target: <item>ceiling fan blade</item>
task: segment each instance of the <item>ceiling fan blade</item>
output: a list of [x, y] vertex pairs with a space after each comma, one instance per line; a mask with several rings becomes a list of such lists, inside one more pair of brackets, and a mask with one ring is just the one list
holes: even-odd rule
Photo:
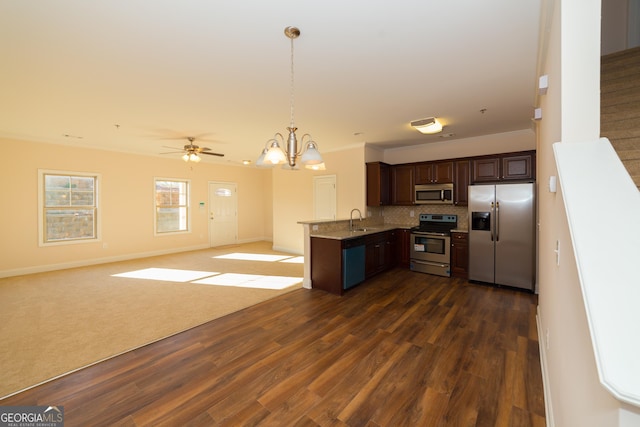
[[166, 148], [174, 150], [183, 150], [183, 148], [174, 147], [168, 146], [163, 146], [163, 148]]
[[184, 151], [174, 151], [170, 152], [166, 152], [158, 153], [162, 155], [167, 154], [177, 154], [184, 153]]
[[199, 154], [213, 155], [214, 156], [224, 157], [224, 154], [212, 152], [202, 151]]

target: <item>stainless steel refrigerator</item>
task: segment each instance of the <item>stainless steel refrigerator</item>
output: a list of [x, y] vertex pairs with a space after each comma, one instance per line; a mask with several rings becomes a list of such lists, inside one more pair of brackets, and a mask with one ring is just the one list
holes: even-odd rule
[[535, 192], [534, 183], [516, 183], [518, 184], [472, 185], [468, 188], [469, 231], [469, 280], [533, 290], [535, 283]]

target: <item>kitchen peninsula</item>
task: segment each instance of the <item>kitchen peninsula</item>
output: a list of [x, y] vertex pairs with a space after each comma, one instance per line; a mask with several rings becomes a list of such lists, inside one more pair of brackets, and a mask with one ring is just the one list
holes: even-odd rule
[[321, 231], [318, 223], [313, 224], [319, 228], [310, 234], [310, 277], [313, 288], [323, 290], [338, 295], [371, 277], [405, 262], [402, 258], [405, 257], [408, 264], [408, 241], [402, 238], [402, 230], [409, 230], [407, 226], [392, 224], [357, 225], [357, 227], [332, 222], [337, 229], [333, 229], [325, 223], [325, 229]]

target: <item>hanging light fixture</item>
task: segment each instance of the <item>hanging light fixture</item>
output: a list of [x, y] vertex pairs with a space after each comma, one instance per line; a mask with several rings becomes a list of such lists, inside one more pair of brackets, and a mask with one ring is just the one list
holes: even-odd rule
[[294, 169], [299, 156], [300, 161], [306, 168], [318, 170], [324, 170], [324, 162], [318, 150], [318, 145], [309, 134], [304, 134], [300, 140], [301, 149], [298, 148], [298, 141], [295, 133], [297, 129], [294, 119], [294, 39], [300, 36], [300, 30], [295, 27], [286, 27], [284, 30], [285, 35], [291, 40], [291, 75], [290, 98], [290, 124], [287, 128], [289, 133], [286, 143], [282, 133], [276, 133], [272, 139], [268, 140], [260, 156], [256, 162], [256, 166], [270, 166], [278, 164], [287, 164], [289, 168]]

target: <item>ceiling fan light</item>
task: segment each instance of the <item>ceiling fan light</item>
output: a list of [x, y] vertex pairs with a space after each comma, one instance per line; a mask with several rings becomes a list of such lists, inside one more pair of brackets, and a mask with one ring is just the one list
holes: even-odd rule
[[190, 156], [190, 161], [192, 161], [196, 163], [200, 162], [201, 158], [196, 153], [192, 153]]
[[189, 155], [190, 154], [186, 153], [182, 156], [182, 159], [186, 162], [188, 162], [190, 158], [189, 159]]
[[415, 129], [424, 134], [434, 134], [442, 131], [442, 125], [434, 116], [429, 118], [413, 121], [409, 124]]

